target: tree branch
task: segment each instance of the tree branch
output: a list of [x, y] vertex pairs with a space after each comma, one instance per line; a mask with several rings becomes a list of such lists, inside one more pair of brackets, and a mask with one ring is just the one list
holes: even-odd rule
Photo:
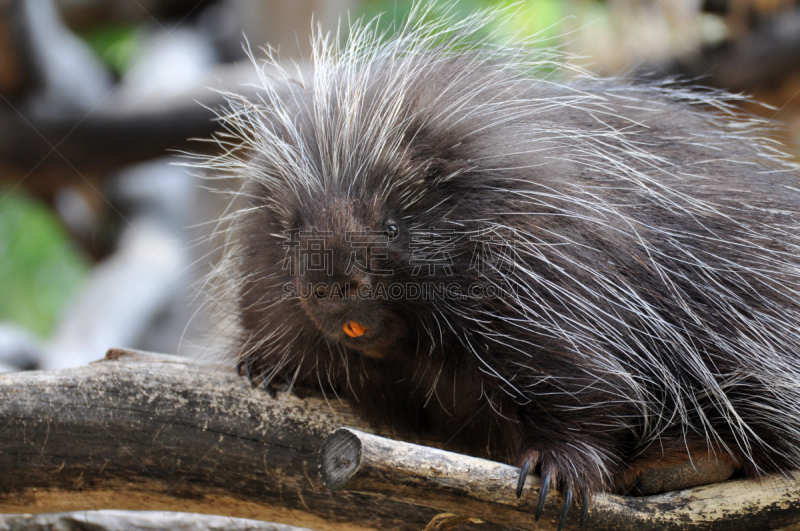
[[[469, 527], [488, 531], [505, 525], [533, 529], [533, 505], [537, 498], [538, 480], [532, 477], [521, 501], [513, 496], [518, 468], [382, 438], [355, 431], [337, 431], [339, 453], [322, 454], [322, 476], [337, 470], [345, 473], [329, 483], [340, 491], [326, 490], [318, 476], [318, 451], [328, 434], [343, 425], [371, 431], [346, 405], [330, 397], [299, 399], [286, 393], [273, 400], [230, 371], [190, 364], [181, 358], [112, 350], [105, 361], [77, 369], [0, 374], [0, 512], [36, 513], [106, 509], [182, 511], [265, 520], [322, 530], [367, 529], [423, 529], [436, 515], [445, 512], [492, 522]], [[646, 498], [596, 496], [590, 512], [589, 529], [787, 529], [800, 523], [800, 483], [769, 477], [762, 482], [734, 481]], [[537, 529], [554, 528], [560, 501], [555, 494]]]
[[[334, 490], [391, 497], [412, 504], [431, 507], [458, 514], [467, 514], [499, 524], [524, 528], [530, 525], [540, 487], [540, 479], [531, 476], [521, 501], [516, 498], [515, 490], [519, 469], [511, 466], [404, 442], [399, 442], [341, 427], [329, 436], [320, 450], [320, 476], [324, 484]], [[762, 481], [731, 481], [654, 496], [635, 498], [607, 494], [596, 497], [590, 508], [588, 529], [618, 530], [625, 529], [646, 531], [668, 529], [693, 530], [722, 530], [783, 529], [800, 522], [800, 484], [781, 477], [772, 477]], [[553, 493], [548, 499], [544, 514], [551, 516], [550, 521], [540, 521], [539, 529], [555, 529], [563, 499]], [[567, 526], [575, 530], [579, 524], [579, 510], [572, 510]]]

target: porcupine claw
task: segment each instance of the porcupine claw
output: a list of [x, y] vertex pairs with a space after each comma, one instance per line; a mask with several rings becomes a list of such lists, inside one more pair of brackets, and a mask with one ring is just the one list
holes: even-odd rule
[[582, 492], [582, 508], [579, 526], [579, 531], [584, 529], [588, 519], [589, 501], [589, 492], [585, 488]]
[[558, 527], [556, 531], [562, 531], [567, 521], [572, 502], [573, 494], [572, 488], [568, 487], [565, 494], [565, 498], [563, 507], [561, 513]]
[[253, 368], [253, 358], [249, 356], [244, 359], [240, 360], [237, 365], [237, 373], [241, 376], [246, 376], [252, 387], [255, 389], [263, 388], [273, 399], [277, 397], [277, 391], [271, 384], [264, 381], [260, 374], [256, 374]]
[[520, 499], [531, 465], [532, 459], [528, 457], [525, 461], [521, 469], [520, 475], [518, 480], [518, 484], [516, 490], [516, 497]]
[[542, 478], [542, 482], [541, 486], [540, 493], [534, 518], [535, 522], [537, 522], [541, 516], [545, 503], [547, 497], [549, 492], [550, 484], [551, 477], [549, 472], [546, 472]]
[[[237, 373], [241, 376], [246, 376], [254, 389], [261, 389], [268, 393], [272, 399], [276, 399], [278, 394], [278, 389], [271, 381], [267, 382], [264, 378], [262, 373], [255, 370], [253, 360], [250, 356], [238, 362], [237, 367]], [[299, 399], [304, 399], [307, 395], [299, 389], [289, 379], [283, 380], [287, 383], [289, 392]]]
[[289, 391], [297, 398], [302, 400], [303, 399], [307, 396], [304, 392], [300, 391], [296, 386], [297, 385], [290, 385]]

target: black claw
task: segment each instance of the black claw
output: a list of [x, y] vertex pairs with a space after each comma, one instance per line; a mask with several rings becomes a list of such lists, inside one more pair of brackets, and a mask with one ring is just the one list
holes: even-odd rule
[[588, 490], [582, 490], [582, 508], [579, 527], [579, 531], [583, 529], [586, 524], [588, 519], [589, 503], [589, 494]]
[[253, 372], [253, 368], [250, 359], [246, 359], [244, 363], [246, 375], [249, 381], [254, 388], [257, 387], [255, 380], [255, 376]]
[[529, 457], [524, 463], [521, 469], [520, 475], [518, 480], [518, 484], [516, 490], [516, 497], [520, 499], [530, 468], [531, 464], [531, 460]]
[[277, 397], [277, 390], [271, 383], [267, 383], [262, 380], [261, 384], [260, 386], [269, 394], [271, 398], [276, 399]]
[[304, 392], [300, 390], [295, 386], [291, 386], [290, 390], [294, 396], [301, 400], [305, 398], [307, 396]]
[[567, 521], [572, 502], [573, 495], [571, 487], [566, 489], [565, 499], [561, 514], [557, 531], [562, 531]]
[[534, 518], [536, 523], [540, 519], [545, 503], [547, 497], [549, 492], [550, 484], [550, 473], [548, 472], [543, 476], [542, 481], [541, 488], [537, 506]]
[[240, 376], [246, 376], [252, 388], [256, 389], [260, 388], [269, 394], [273, 399], [277, 397], [277, 392], [274, 386], [265, 382], [262, 372], [257, 374], [254, 370], [253, 364], [251, 358], [247, 358], [237, 362], [237, 371]]

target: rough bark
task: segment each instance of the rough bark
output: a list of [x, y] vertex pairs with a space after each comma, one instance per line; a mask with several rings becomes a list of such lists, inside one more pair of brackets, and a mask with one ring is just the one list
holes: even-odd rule
[[[317, 529], [422, 529], [437, 515], [445, 512], [495, 522], [469, 526], [488, 530], [511, 525], [532, 529], [537, 480], [532, 477], [521, 501], [512, 496], [517, 468], [427, 448], [373, 438], [368, 448], [384, 449], [358, 461], [363, 468], [353, 476], [370, 478], [336, 493], [325, 488], [318, 477], [318, 451], [328, 434], [341, 425], [373, 432], [342, 402], [280, 394], [274, 401], [229, 370], [190, 364], [179, 358], [111, 350], [107, 360], [77, 369], [0, 375], [0, 513], [35, 513], [107, 509], [180, 511], [258, 519]], [[800, 526], [800, 483], [771, 477], [761, 482], [735, 481], [646, 498], [631, 498], [608, 495], [596, 497], [592, 505], [588, 529], [788, 529]], [[559, 499], [555, 495], [537, 529], [546, 530], [555, 524]], [[378, 457], [386, 449], [395, 461]], [[445, 516], [438, 521], [443, 530], [449, 521]], [[370, 467], [381, 469], [379, 474], [368, 473]]]
[[307, 529], [279, 524], [220, 516], [170, 512], [106, 511], [84, 511], [78, 512], [33, 515], [29, 514], [9, 515], [0, 515], [0, 530], [5, 531], [161, 531], [165, 530], [176, 531], [310, 531]]

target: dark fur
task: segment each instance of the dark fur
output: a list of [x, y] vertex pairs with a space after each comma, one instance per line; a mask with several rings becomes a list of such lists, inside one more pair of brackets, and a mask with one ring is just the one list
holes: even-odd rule
[[[516, 463], [532, 457], [538, 470], [551, 473], [560, 488], [580, 493], [614, 489], [627, 471], [667, 449], [687, 456], [710, 453], [735, 463], [747, 475], [792, 469], [799, 465], [800, 330], [800, 180], [794, 168], [771, 153], [759, 136], [761, 124], [701, 109], [710, 104], [724, 107], [720, 95], [582, 77], [563, 85], [533, 79], [520, 68], [508, 68], [503, 56], [448, 52], [443, 46], [397, 66], [379, 52], [359, 66], [361, 80], [331, 66], [326, 91], [291, 85], [277, 103], [289, 119], [265, 107], [239, 103], [237, 134], [248, 150], [226, 273], [236, 289], [236, 311], [241, 329], [238, 352], [255, 379], [268, 385], [284, 382], [349, 398], [366, 417], [437, 436], [451, 447]], [[287, 281], [300, 289], [308, 282], [370, 287], [397, 282], [504, 286], [504, 296], [485, 299], [382, 300], [284, 297]], [[325, 232], [333, 261], [333, 276], [313, 271], [289, 276], [285, 231], [313, 229]], [[400, 231], [377, 264], [392, 276], [345, 270], [353, 250], [347, 232], [383, 229], [393, 223]], [[471, 266], [476, 244], [469, 239], [488, 227], [517, 234], [515, 260], [479, 272]], [[414, 275], [412, 259], [438, 250], [414, 247], [413, 230], [450, 232], [452, 266]], [[392, 116], [386, 106], [399, 68], [406, 86], [400, 113]], [[296, 148], [306, 168], [282, 162], [265, 141]], [[369, 335], [351, 340], [341, 329], [348, 320], [366, 325]], [[367, 125], [378, 115], [390, 141], [381, 146]], [[347, 138], [338, 154], [332, 147]], [[351, 99], [355, 87], [366, 89]]]

